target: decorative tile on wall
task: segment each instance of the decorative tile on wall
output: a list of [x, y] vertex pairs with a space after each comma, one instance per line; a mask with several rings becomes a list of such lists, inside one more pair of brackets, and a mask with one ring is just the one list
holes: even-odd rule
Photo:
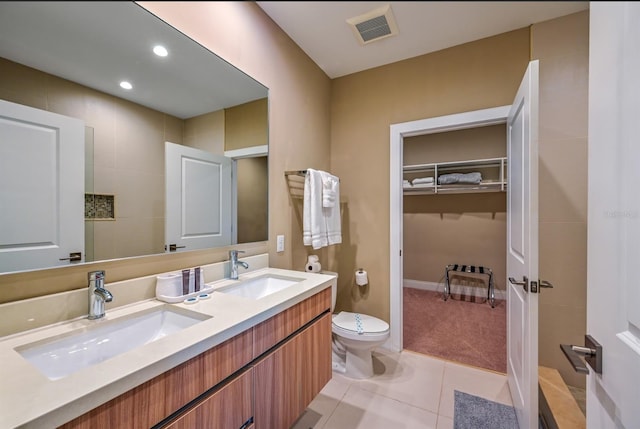
[[85, 219], [92, 220], [97, 220], [101, 219], [110, 220], [115, 220], [115, 199], [114, 195], [85, 194]]

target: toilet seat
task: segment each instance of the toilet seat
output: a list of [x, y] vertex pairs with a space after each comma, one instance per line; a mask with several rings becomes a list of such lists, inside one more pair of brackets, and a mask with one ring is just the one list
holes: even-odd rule
[[384, 321], [369, 315], [343, 311], [338, 314], [333, 316], [332, 321], [332, 330], [335, 334], [348, 339], [364, 341], [376, 341], [383, 338], [389, 334], [389, 325]]

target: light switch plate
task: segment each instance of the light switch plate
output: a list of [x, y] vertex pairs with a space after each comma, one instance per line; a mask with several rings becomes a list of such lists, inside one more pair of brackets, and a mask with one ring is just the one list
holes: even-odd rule
[[279, 252], [284, 252], [285, 244], [285, 239], [284, 235], [278, 235], [277, 238], [277, 247], [276, 251]]

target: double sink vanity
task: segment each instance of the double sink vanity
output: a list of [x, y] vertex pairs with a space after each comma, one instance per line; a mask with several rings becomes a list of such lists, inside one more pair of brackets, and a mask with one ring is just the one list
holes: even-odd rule
[[[129, 428], [283, 428], [290, 427], [331, 377], [331, 284], [334, 278], [328, 275], [269, 268], [267, 255], [256, 258], [237, 280], [228, 279], [229, 263], [223, 262], [204, 267], [206, 286], [214, 291], [191, 304], [168, 304], [152, 297], [119, 306], [107, 306], [104, 317], [94, 320], [82, 317], [0, 337], [0, 372], [3, 382], [0, 400], [0, 428], [48, 427], [79, 428], [108, 427]], [[118, 303], [119, 292], [124, 295], [136, 288], [148, 288], [153, 279], [136, 279], [109, 284], [107, 272], [106, 285], [113, 295], [113, 303]]]

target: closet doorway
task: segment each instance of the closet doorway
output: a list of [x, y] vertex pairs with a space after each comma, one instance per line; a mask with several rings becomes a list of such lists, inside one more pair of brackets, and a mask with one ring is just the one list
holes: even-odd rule
[[506, 124], [488, 126], [428, 134], [404, 138], [403, 146], [403, 348], [412, 351], [506, 374], [506, 305], [505, 301], [506, 251]]
[[[506, 301], [504, 280], [506, 275], [506, 121], [510, 106], [495, 108], [393, 125], [391, 133], [391, 255], [402, 255], [391, 262], [391, 340], [393, 348], [399, 351], [405, 349], [500, 372], [506, 373]], [[445, 174], [464, 183], [438, 183], [438, 177]], [[444, 301], [445, 284], [449, 284], [451, 296]], [[493, 294], [489, 293], [489, 282], [493, 283]], [[495, 296], [494, 308], [490, 303]]]

